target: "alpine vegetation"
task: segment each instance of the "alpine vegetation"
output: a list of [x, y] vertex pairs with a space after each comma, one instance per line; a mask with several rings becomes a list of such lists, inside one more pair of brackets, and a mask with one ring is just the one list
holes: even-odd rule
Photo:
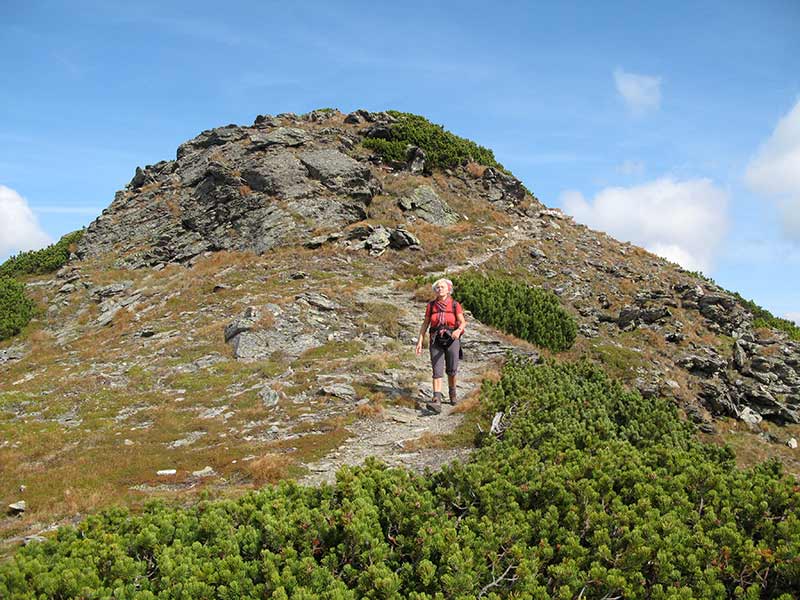
[[28, 323], [32, 317], [34, 308], [32, 301], [24, 295], [24, 285], [11, 277], [0, 276], [0, 340], [4, 340], [18, 334]]
[[731, 450], [698, 443], [671, 404], [629, 391], [587, 363], [535, 365], [522, 359], [509, 359], [497, 383], [485, 382], [481, 398], [488, 410], [504, 414], [470, 461], [422, 477], [370, 461], [364, 467], [341, 469], [334, 485], [308, 488], [289, 482], [248, 494], [237, 501], [205, 501], [188, 510], [153, 502], [138, 516], [118, 508], [90, 517], [77, 528], [62, 528], [55, 539], [25, 547], [0, 568], [0, 596], [11, 600], [43, 597], [188, 598], [477, 598], [779, 598], [789, 600], [800, 586], [800, 492], [774, 461], [743, 472], [734, 467]]
[[56, 271], [68, 261], [70, 250], [80, 240], [83, 231], [76, 231], [62, 237], [58, 242], [40, 250], [22, 252], [0, 264], [0, 340], [8, 339], [20, 333], [34, 315], [34, 303], [25, 295], [24, 285], [15, 279], [24, 276], [50, 273]]
[[0, 276], [18, 277], [26, 275], [44, 274], [54, 272], [67, 263], [71, 251], [73, 251], [83, 235], [83, 230], [78, 230], [64, 236], [57, 242], [40, 250], [22, 252], [0, 264]]
[[575, 341], [577, 326], [574, 319], [560, 304], [558, 298], [554, 293], [518, 282], [508, 277], [496, 276], [488, 276], [472, 273], [466, 273], [454, 278], [457, 298], [469, 309], [478, 320], [537, 345], [556, 351], [568, 350]]
[[386, 111], [393, 121], [387, 126], [375, 130], [363, 142], [364, 146], [376, 151], [387, 160], [402, 163], [406, 161], [409, 147], [416, 147], [422, 150], [426, 156], [427, 169], [452, 167], [468, 161], [474, 161], [483, 165], [505, 170], [496, 160], [492, 151], [469, 140], [456, 135], [418, 115], [396, 111]]

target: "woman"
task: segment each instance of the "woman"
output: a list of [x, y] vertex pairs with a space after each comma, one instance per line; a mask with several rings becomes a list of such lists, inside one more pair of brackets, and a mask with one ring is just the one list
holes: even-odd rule
[[456, 380], [460, 351], [460, 338], [465, 329], [466, 323], [461, 305], [452, 298], [453, 283], [447, 278], [438, 279], [432, 286], [437, 298], [428, 303], [423, 324], [420, 330], [415, 350], [417, 355], [421, 355], [425, 331], [429, 329], [430, 337], [429, 345], [433, 376], [432, 382], [433, 394], [432, 400], [426, 403], [426, 408], [436, 414], [441, 414], [442, 392], [442, 380], [445, 369], [448, 376], [449, 402], [456, 405]]

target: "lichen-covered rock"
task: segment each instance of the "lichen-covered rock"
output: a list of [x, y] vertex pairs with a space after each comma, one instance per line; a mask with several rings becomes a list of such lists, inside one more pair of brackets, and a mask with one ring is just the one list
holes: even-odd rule
[[207, 131], [179, 147], [177, 161], [166, 161], [138, 170], [128, 188], [117, 193], [111, 206], [89, 226], [77, 249], [80, 258], [90, 258], [113, 252], [120, 255], [118, 267], [137, 268], [171, 262], [186, 262], [209, 250], [248, 250], [261, 253], [281, 245], [296, 243], [320, 224], [337, 229], [366, 217], [366, 208], [382, 187], [368, 167], [329, 145], [332, 136], [295, 127], [270, 128], [262, 121], [258, 128], [228, 126]]
[[369, 203], [374, 195], [381, 190], [380, 183], [374, 179], [368, 167], [335, 149], [322, 149], [302, 153], [299, 158], [306, 167], [311, 177], [318, 180], [326, 187], [332, 191]]
[[404, 210], [432, 224], [444, 226], [455, 224], [459, 219], [458, 214], [450, 208], [450, 206], [438, 196], [433, 188], [428, 185], [423, 185], [418, 187], [410, 194], [404, 197], [399, 200], [399, 206]]

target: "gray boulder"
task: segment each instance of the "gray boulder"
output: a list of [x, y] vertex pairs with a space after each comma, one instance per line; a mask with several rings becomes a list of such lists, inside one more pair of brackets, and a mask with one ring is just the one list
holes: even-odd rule
[[484, 172], [482, 178], [483, 186], [487, 193], [488, 200], [492, 202], [504, 201], [513, 205], [515, 205], [524, 199], [526, 193], [524, 187], [521, 182], [514, 177], [498, 170], [492, 167], [488, 167]]
[[271, 131], [265, 132], [260, 130], [252, 133], [249, 136], [253, 149], [262, 149], [277, 145], [279, 146], [292, 147], [303, 145], [311, 140], [311, 136], [302, 129], [285, 127], [279, 127]]
[[744, 422], [750, 425], [757, 425], [763, 421], [763, 417], [748, 407], [744, 407], [739, 414], [738, 418]]
[[279, 393], [273, 389], [269, 387], [265, 387], [260, 390], [259, 395], [263, 405], [266, 408], [271, 408], [277, 405], [280, 399]]
[[409, 170], [412, 174], [421, 174], [425, 171], [426, 163], [426, 154], [422, 149], [416, 146], [409, 146], [406, 159]]
[[337, 383], [331, 384], [322, 387], [320, 391], [323, 394], [347, 400], [351, 400], [355, 397], [356, 393], [354, 389], [351, 385], [342, 383]]
[[9, 362], [15, 360], [19, 360], [25, 355], [25, 351], [23, 347], [17, 346], [7, 348], [3, 349], [0, 349], [0, 366], [4, 363]]
[[430, 186], [426, 185], [422, 185], [415, 189], [409, 196], [401, 198], [399, 202], [400, 208], [432, 224], [444, 226], [455, 224], [459, 219], [458, 214], [453, 211], [446, 202], [442, 200]]
[[327, 311], [333, 311], [338, 309], [341, 307], [326, 296], [322, 294], [311, 292], [306, 292], [296, 296], [296, 300], [302, 300], [314, 307]]
[[179, 146], [177, 153], [177, 158], [181, 159], [194, 152], [214, 146], [222, 145], [237, 141], [245, 138], [247, 134], [244, 128], [232, 124], [226, 126], [205, 131], [193, 139]]
[[373, 229], [372, 233], [364, 240], [363, 244], [364, 248], [368, 249], [373, 253], [377, 253], [387, 248], [390, 244], [391, 232], [383, 226], [379, 226]]
[[391, 232], [389, 239], [389, 246], [395, 249], [401, 249], [414, 246], [419, 246], [420, 242], [418, 238], [403, 228], [399, 227]]
[[702, 354], [693, 354], [687, 355], [678, 359], [677, 364], [692, 373], [698, 375], [702, 375], [710, 377], [724, 369], [728, 362], [711, 349], [706, 348]]
[[660, 306], [648, 308], [643, 308], [630, 306], [626, 306], [620, 312], [617, 322], [620, 329], [625, 329], [631, 327], [635, 327], [640, 324], [652, 324], [666, 319], [672, 316], [668, 308], [664, 306]]
[[308, 195], [315, 189], [308, 180], [308, 172], [301, 162], [293, 155], [289, 153], [283, 152], [277, 154], [251, 159], [244, 163], [241, 172], [243, 182], [254, 191], [285, 199], [301, 198]]
[[310, 176], [314, 179], [318, 180], [331, 191], [361, 200], [368, 204], [371, 202], [373, 196], [381, 191], [381, 184], [373, 177], [369, 168], [337, 150], [329, 149], [307, 151], [299, 156], [300, 160], [307, 168]]
[[94, 301], [99, 303], [107, 299], [123, 293], [133, 285], [133, 281], [127, 280], [126, 281], [118, 282], [103, 286], [92, 287], [90, 290], [90, 296]]
[[250, 331], [261, 317], [260, 311], [254, 307], [248, 307], [240, 317], [230, 323], [225, 327], [224, 334], [225, 342], [229, 342], [235, 337], [243, 332]]
[[699, 395], [705, 402], [715, 415], [722, 415], [735, 417], [740, 413], [730, 393], [727, 386], [717, 378], [702, 381]]
[[[207, 131], [180, 147], [177, 161], [167, 161], [145, 168], [136, 178], [135, 185], [117, 193], [110, 207], [88, 227], [78, 247], [78, 258], [91, 258], [114, 252], [121, 256], [115, 266], [126, 268], [152, 267], [172, 262], [188, 263], [204, 251], [247, 250], [263, 253], [277, 246], [296, 243], [322, 224], [338, 231], [350, 223], [366, 218], [366, 208], [375, 194], [381, 191], [381, 185], [367, 166], [326, 145], [339, 142], [340, 137], [324, 130], [312, 131], [283, 126], [272, 127], [263, 120], [257, 128], [225, 127]], [[295, 156], [296, 147], [314, 148]], [[145, 181], [156, 185], [138, 185]]]
[[271, 345], [269, 335], [265, 332], [243, 331], [230, 339], [229, 342], [232, 347], [234, 357], [241, 360], [259, 360], [268, 358], [276, 348]]

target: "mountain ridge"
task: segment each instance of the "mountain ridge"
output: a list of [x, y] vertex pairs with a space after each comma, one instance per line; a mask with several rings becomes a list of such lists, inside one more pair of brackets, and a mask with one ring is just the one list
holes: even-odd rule
[[[8, 518], [2, 529], [10, 533], [31, 527], [38, 520], [104, 505], [92, 492], [128, 502], [158, 494], [181, 497], [202, 488], [231, 491], [308, 471], [329, 478], [338, 466], [362, 459], [374, 446], [352, 451], [346, 440], [376, 435], [371, 423], [412, 425], [396, 440], [416, 448], [402, 464], [423, 468], [436, 463], [446, 445], [464, 446], [465, 430], [475, 426], [469, 410], [448, 415], [450, 425], [435, 436], [461, 431], [444, 444], [414, 429], [435, 429], [414, 414], [414, 402], [424, 398], [430, 385], [425, 363], [408, 355], [419, 326], [427, 276], [468, 271], [499, 273], [554, 293], [578, 323], [579, 339], [562, 357], [592, 359], [644, 395], [669, 397], [710, 436], [725, 441], [727, 429], [763, 442], [793, 470], [798, 460], [784, 445], [800, 428], [800, 346], [782, 332], [754, 326], [754, 315], [741, 298], [644, 250], [581, 226], [559, 210], [547, 208], [500, 165], [470, 161], [477, 146], [399, 113], [316, 111], [303, 115], [259, 116], [251, 127], [231, 125], [206, 131], [177, 148], [176, 159], [137, 169], [130, 183], [86, 230], [71, 261], [54, 276], [29, 276], [25, 290], [47, 311], [21, 336], [0, 345], [0, 405], [5, 415], [3, 460], [12, 474], [0, 492], [4, 499], [17, 500], [19, 484], [33, 500], [23, 525]], [[474, 398], [481, 379], [496, 373], [505, 351], [551, 358], [555, 354], [473, 321], [468, 332], [465, 392]], [[209, 479], [192, 476], [207, 465], [216, 474]], [[454, 162], [431, 165], [434, 152]], [[166, 479], [155, 472], [171, 467], [178, 472]], [[391, 131], [400, 123], [408, 125], [397, 140]], [[419, 126], [418, 145], [407, 143]]]

